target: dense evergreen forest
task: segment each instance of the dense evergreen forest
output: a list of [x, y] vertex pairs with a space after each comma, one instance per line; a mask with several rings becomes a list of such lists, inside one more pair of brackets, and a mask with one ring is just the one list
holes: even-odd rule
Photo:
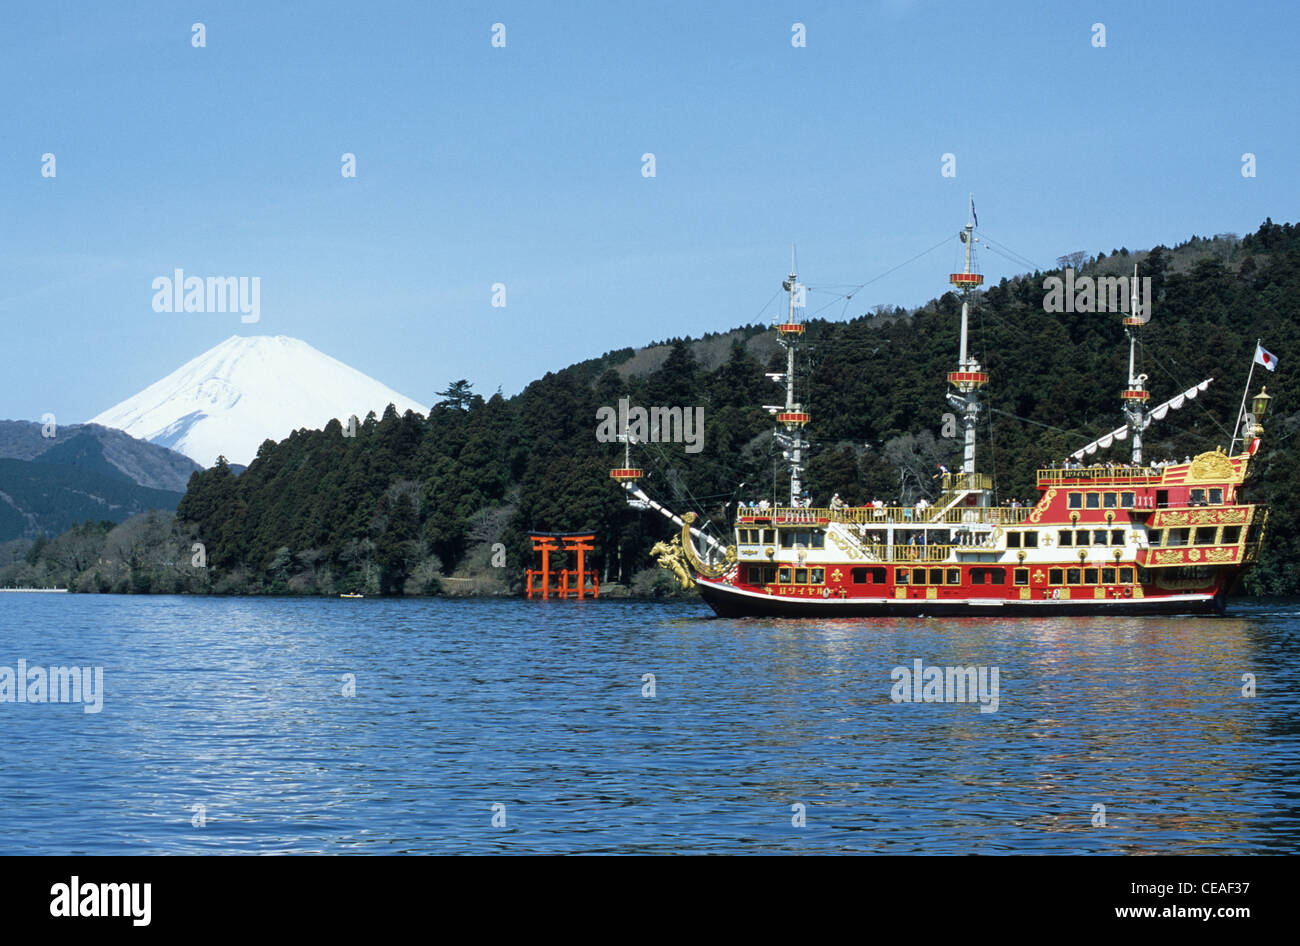
[[[681, 443], [635, 446], [632, 462], [647, 469], [646, 492], [679, 510], [694, 509], [721, 526], [738, 499], [781, 498], [788, 476], [764, 405], [782, 397], [764, 372], [784, 370], [784, 356], [763, 326], [750, 326], [706, 343], [677, 339], [653, 360], [629, 349], [545, 375], [513, 398], [479, 396], [467, 380], [448, 384], [427, 418], [411, 413], [367, 417], [351, 435], [337, 422], [262, 446], [255, 461], [238, 477], [223, 463], [192, 477], [175, 519], [131, 527], [150, 544], [118, 547], [116, 559], [92, 554], [115, 530], [89, 524], [0, 565], [0, 580], [68, 582], [78, 590], [408, 594], [517, 589], [531, 557], [527, 532], [594, 530], [601, 575], [644, 592], [662, 589], [667, 577], [650, 569], [649, 546], [673, 531], [665, 518], [629, 507], [608, 470], [622, 464], [622, 445], [597, 442], [597, 411], [628, 397], [632, 405], [704, 408], [703, 450], [688, 453]], [[1264, 557], [1245, 585], [1254, 594], [1300, 592], [1300, 524], [1294, 497], [1300, 494], [1300, 390], [1295, 379], [1300, 338], [1300, 227], [1269, 222], [1241, 240], [1217, 238], [1131, 255], [1125, 249], [1077, 261], [1082, 274], [1130, 275], [1135, 258], [1152, 281], [1153, 319], [1141, 330], [1140, 366], [1156, 404], [1212, 376], [1210, 389], [1145, 433], [1147, 459], [1177, 458], [1228, 445], [1257, 338], [1281, 360], [1276, 374], [1257, 367], [1252, 394], [1265, 382], [1274, 403], [1250, 482], [1251, 499], [1272, 505]], [[945, 374], [957, 361], [960, 298], [951, 292], [914, 311], [883, 309], [848, 321], [810, 320], [799, 363], [814, 450], [806, 481], [817, 505], [837, 492], [851, 504], [878, 498], [908, 502], [936, 490], [934, 465], [958, 460], [961, 444], [945, 420]], [[1122, 423], [1118, 396], [1127, 379], [1128, 346], [1119, 314], [1044, 312], [1044, 278], [1060, 270], [1001, 281], [972, 296], [972, 351], [991, 375], [978, 445], [981, 470], [993, 474], [1000, 499], [1036, 497], [1035, 471]], [[75, 543], [91, 546], [74, 564], [49, 565]], [[1127, 460], [1127, 441], [1098, 457]], [[192, 567], [197, 542], [205, 568]]]

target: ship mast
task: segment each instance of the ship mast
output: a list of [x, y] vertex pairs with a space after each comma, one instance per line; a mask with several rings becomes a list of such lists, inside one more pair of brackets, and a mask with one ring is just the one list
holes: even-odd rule
[[780, 342], [787, 350], [787, 366], [784, 378], [786, 385], [786, 398], [784, 407], [775, 411], [776, 420], [785, 427], [786, 433], [775, 432], [774, 437], [783, 448], [785, 457], [788, 461], [790, 474], [790, 506], [798, 506], [803, 486], [802, 477], [806, 452], [811, 445], [803, 438], [803, 429], [810, 421], [810, 416], [795, 399], [795, 355], [798, 344], [805, 331], [805, 325], [796, 318], [797, 297], [802, 288], [797, 281], [794, 250], [792, 245], [792, 262], [790, 275], [782, 284], [788, 295], [787, 319], [776, 326]]
[[1128, 386], [1121, 394], [1123, 411], [1132, 440], [1132, 462], [1136, 465], [1142, 464], [1142, 431], [1148, 424], [1145, 405], [1149, 395], [1144, 386], [1148, 375], [1135, 373], [1135, 352], [1137, 341], [1137, 328], [1146, 321], [1139, 312], [1139, 300], [1137, 267], [1135, 263], [1134, 273], [1130, 287], [1130, 309], [1124, 320], [1125, 331], [1130, 343]]
[[990, 380], [979, 364], [968, 352], [968, 315], [971, 290], [982, 284], [983, 276], [972, 271], [972, 254], [976, 221], [972, 194], [966, 227], [959, 235], [964, 244], [964, 272], [951, 274], [949, 278], [951, 284], [962, 291], [962, 303], [958, 370], [947, 375], [948, 382], [956, 390], [948, 392], [947, 399], [960, 413], [964, 431], [964, 446], [962, 472], [967, 488], [973, 488], [975, 469], [975, 437], [981, 407], [979, 390]]

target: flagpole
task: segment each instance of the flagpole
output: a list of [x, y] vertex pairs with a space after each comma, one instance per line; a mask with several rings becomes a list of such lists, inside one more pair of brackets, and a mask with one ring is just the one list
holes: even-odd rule
[[1262, 337], [1257, 342], [1256, 352], [1252, 356], [1251, 366], [1234, 430], [1233, 438], [1228, 453], [1229, 457], [1233, 454], [1233, 450], [1237, 441], [1237, 434], [1239, 430], [1244, 413], [1244, 409], [1253, 376], [1253, 371], [1258, 355], [1259, 350], [1262, 343]]

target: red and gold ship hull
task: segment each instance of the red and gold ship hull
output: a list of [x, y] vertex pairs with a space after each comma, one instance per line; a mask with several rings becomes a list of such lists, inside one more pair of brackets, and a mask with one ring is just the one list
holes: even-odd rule
[[1037, 505], [1018, 508], [981, 506], [986, 484], [972, 476], [951, 477], [940, 503], [923, 509], [870, 507], [742, 509], [735, 526], [735, 544], [722, 567], [697, 567], [696, 583], [704, 600], [722, 617], [797, 617], [1210, 614], [1223, 613], [1226, 594], [1257, 558], [1268, 510], [1242, 501], [1238, 493], [1251, 457], [1202, 453], [1190, 463], [1158, 467], [1103, 466], [1039, 471]]

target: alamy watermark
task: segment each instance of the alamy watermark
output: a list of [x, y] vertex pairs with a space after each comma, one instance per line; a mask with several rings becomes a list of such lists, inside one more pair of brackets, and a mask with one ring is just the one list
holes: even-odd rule
[[999, 688], [1000, 669], [996, 667], [976, 666], [925, 666], [920, 658], [914, 659], [912, 667], [898, 666], [891, 671], [891, 679], [895, 681], [890, 694], [893, 703], [980, 703], [980, 713], [996, 713], [1000, 705]]
[[[1076, 278], [1073, 268], [1066, 268], [1064, 279], [1051, 275], [1044, 280], [1045, 295], [1043, 301], [1044, 311], [1050, 313], [1100, 313], [1129, 312], [1135, 277], [1123, 276], [1090, 277], [1084, 276]], [[1138, 284], [1137, 302], [1131, 316], [1146, 324], [1151, 318], [1151, 277], [1140, 277]]]
[[624, 430], [635, 442], [670, 443], [684, 443], [686, 453], [698, 453], [703, 449], [704, 427], [704, 407], [650, 407], [630, 406], [630, 398], [620, 398], [617, 409], [604, 405], [595, 412], [597, 421], [596, 438], [601, 444], [621, 441]]
[[172, 277], [162, 276], [153, 279], [151, 286], [155, 291], [151, 306], [155, 312], [185, 312], [190, 313], [239, 312], [243, 323], [257, 323], [260, 319], [260, 276], [201, 277], [195, 276], [186, 277], [181, 269], [175, 269]]
[[50, 913], [52, 917], [129, 917], [135, 927], [149, 926], [151, 919], [151, 883], [102, 883], [82, 882], [78, 875], [72, 875], [69, 883], [55, 883], [50, 889], [51, 898]]
[[83, 713], [92, 714], [99, 713], [103, 707], [103, 667], [53, 666], [47, 669], [39, 666], [28, 667], [26, 658], [17, 660], [17, 668], [0, 665], [0, 703], [83, 703]]

